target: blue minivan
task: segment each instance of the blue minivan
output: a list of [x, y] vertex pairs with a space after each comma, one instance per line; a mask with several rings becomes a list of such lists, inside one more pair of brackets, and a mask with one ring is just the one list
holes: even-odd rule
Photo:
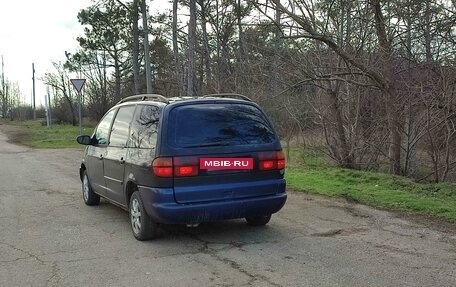
[[233, 94], [219, 94], [193, 98], [168, 98], [158, 95], [149, 94], [128, 97], [122, 100], [107, 112], [98, 124], [92, 136], [82, 135], [77, 138], [78, 142], [87, 146], [80, 168], [83, 198], [86, 205], [98, 205], [101, 197], [128, 211], [134, 236], [139, 240], [154, 238], [159, 224], [183, 224], [194, 225], [205, 222], [239, 218], [245, 218], [248, 224], [258, 226], [268, 224], [272, 214], [282, 209], [286, 199], [284, 172], [285, 160], [279, 139], [271, 123], [259, 106], [244, 96]]

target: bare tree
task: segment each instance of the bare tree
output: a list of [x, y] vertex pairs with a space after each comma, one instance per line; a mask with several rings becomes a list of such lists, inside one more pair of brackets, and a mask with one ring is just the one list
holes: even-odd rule
[[2, 55], [2, 63], [1, 82], [0, 96], [2, 108], [1, 110], [2, 112], [2, 118], [6, 118], [8, 109], [9, 96], [8, 91], [8, 84], [5, 78], [4, 67], [4, 60]]
[[64, 100], [67, 104], [70, 111], [71, 123], [74, 127], [76, 124], [76, 113], [75, 104], [70, 83], [69, 78], [65, 70], [63, 65], [60, 63], [53, 63], [55, 69], [54, 73], [46, 73], [42, 80], [45, 84], [50, 86], [54, 88], [57, 93], [54, 97], [59, 97]]

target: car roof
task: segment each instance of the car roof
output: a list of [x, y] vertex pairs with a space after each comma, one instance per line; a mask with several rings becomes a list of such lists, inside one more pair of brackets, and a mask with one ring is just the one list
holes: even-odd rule
[[117, 106], [129, 103], [139, 103], [137, 102], [146, 103], [151, 103], [158, 104], [162, 106], [177, 102], [197, 101], [208, 100], [235, 100], [239, 102], [245, 101], [254, 103], [250, 98], [240, 94], [230, 93], [221, 93], [219, 94], [211, 94], [195, 97], [175, 97], [167, 98], [161, 95], [157, 94], [143, 94], [130, 96], [122, 99], [115, 105]]

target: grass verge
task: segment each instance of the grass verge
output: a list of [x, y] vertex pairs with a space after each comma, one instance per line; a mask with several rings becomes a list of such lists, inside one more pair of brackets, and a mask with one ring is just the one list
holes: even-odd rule
[[[16, 141], [24, 145], [36, 148], [58, 148], [81, 147], [81, 145], [76, 142], [76, 138], [79, 134], [79, 126], [65, 125], [61, 125], [55, 124], [48, 128], [46, 125], [42, 125], [40, 121], [27, 121], [23, 122], [15, 122], [14, 125], [19, 128], [22, 132], [20, 137], [16, 138]], [[93, 131], [93, 127], [83, 126], [83, 134], [92, 134]]]
[[442, 217], [452, 222], [456, 222], [456, 186], [447, 183], [433, 184], [425, 184], [417, 183], [410, 179], [402, 177], [379, 173], [351, 170], [332, 167], [328, 168], [309, 168], [293, 166], [288, 168], [286, 172], [287, 186], [295, 190], [328, 196], [337, 196], [375, 207], [386, 208], [401, 211], [417, 213]]

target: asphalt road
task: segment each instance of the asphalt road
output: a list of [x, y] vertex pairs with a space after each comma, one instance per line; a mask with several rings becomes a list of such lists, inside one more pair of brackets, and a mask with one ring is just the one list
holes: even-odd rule
[[131, 233], [127, 213], [103, 201], [99, 207], [84, 206], [81, 196], [78, 169], [83, 150], [34, 150], [7, 143], [4, 135], [0, 133], [0, 286], [274, 286], [456, 286], [456, 232], [450, 230], [443, 232], [410, 219], [343, 200], [331, 199], [292, 192], [284, 209], [273, 217], [269, 225], [263, 228], [249, 227], [241, 220], [204, 224], [196, 228], [187, 228], [183, 226], [168, 226], [161, 231], [159, 238], [148, 242], [137, 242]]

